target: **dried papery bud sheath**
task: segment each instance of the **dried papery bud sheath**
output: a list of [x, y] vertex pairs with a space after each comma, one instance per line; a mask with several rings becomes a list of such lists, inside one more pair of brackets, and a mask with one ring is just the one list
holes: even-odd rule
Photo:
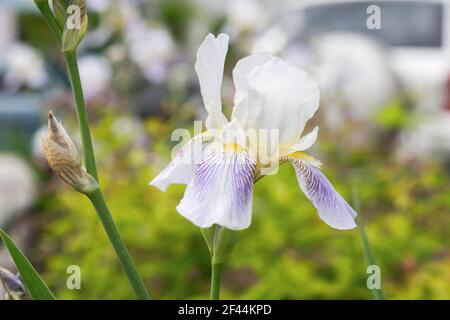
[[29, 300], [30, 298], [19, 276], [12, 273], [8, 270], [0, 266], [0, 280], [6, 292], [5, 300]]
[[96, 180], [89, 174], [81, 163], [81, 157], [75, 145], [60, 122], [55, 117], [50, 110], [48, 117], [48, 134], [42, 139], [44, 154], [50, 166], [57, 175], [68, 185], [75, 190], [86, 194], [98, 188], [99, 186]]
[[66, 53], [69, 52], [74, 52], [84, 37], [87, 29], [88, 22], [88, 18], [86, 8], [86, 0], [70, 0], [68, 5], [66, 9], [66, 19], [63, 27], [62, 42], [62, 51]]

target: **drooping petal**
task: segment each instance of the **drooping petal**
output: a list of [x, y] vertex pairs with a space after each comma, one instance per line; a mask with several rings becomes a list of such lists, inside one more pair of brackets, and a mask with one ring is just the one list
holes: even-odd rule
[[214, 223], [233, 230], [240, 230], [249, 227], [251, 220], [251, 215], [253, 184], [253, 178], [256, 165], [255, 157], [235, 145], [223, 145], [216, 142], [207, 146], [204, 151], [202, 163], [198, 167], [194, 180], [186, 189], [184, 196], [177, 208], [178, 212], [196, 225], [203, 228], [211, 227]]
[[302, 151], [309, 149], [316, 142], [318, 134], [319, 127], [317, 125], [312, 131], [302, 137], [299, 141], [299, 142], [294, 145], [290, 148], [290, 153]]
[[278, 130], [279, 143], [270, 145], [270, 153], [280, 152], [282, 153], [288, 150], [291, 146], [297, 142], [307, 121], [313, 116], [319, 105], [319, 89], [317, 83], [311, 75], [292, 64], [279, 58], [273, 57], [262, 65], [256, 67], [251, 71], [247, 77], [248, 83], [248, 93], [246, 107], [246, 112], [239, 111], [236, 116], [245, 114], [247, 119], [246, 123], [248, 128], [268, 130]]
[[221, 95], [221, 89], [225, 59], [228, 48], [229, 36], [225, 34], [219, 34], [216, 39], [211, 33], [207, 36], [200, 46], [197, 52], [197, 58], [195, 68], [199, 79], [201, 92], [206, 110], [209, 114], [206, 123], [207, 129], [221, 129], [222, 127], [227, 121], [222, 112]]
[[201, 135], [197, 135], [185, 144], [173, 157], [172, 161], [148, 184], [156, 187], [162, 191], [165, 192], [170, 184], [188, 184], [193, 181], [198, 165], [201, 161], [203, 142], [203, 138]]
[[318, 165], [312, 160], [308, 160], [302, 157], [286, 157], [294, 166], [299, 184], [301, 189], [317, 210], [320, 218], [327, 224], [336, 229], [344, 230], [356, 227], [354, 219], [357, 214], [352, 208], [333, 187], [329, 181], [320, 170]]

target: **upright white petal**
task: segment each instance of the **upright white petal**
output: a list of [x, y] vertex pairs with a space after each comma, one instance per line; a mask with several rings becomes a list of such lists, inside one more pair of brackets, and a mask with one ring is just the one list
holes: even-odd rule
[[266, 52], [259, 52], [246, 57], [238, 61], [233, 71], [233, 79], [236, 90], [234, 100], [234, 107], [232, 117], [232, 119], [238, 119], [240, 124], [246, 126], [247, 119], [248, 115], [247, 109], [249, 84], [248, 79], [248, 75], [257, 67], [262, 65], [266, 62], [272, 57], [270, 53]]
[[227, 122], [225, 117], [222, 112], [221, 97], [221, 89], [225, 59], [228, 48], [229, 36], [225, 34], [219, 34], [216, 39], [212, 34], [209, 34], [201, 44], [197, 52], [197, 60], [195, 65], [195, 69], [199, 79], [201, 92], [205, 107], [209, 115], [206, 124], [207, 129], [221, 129], [223, 125]]
[[274, 57], [262, 65], [256, 67], [248, 74], [247, 79], [248, 83], [247, 102], [244, 107], [239, 104], [239, 108], [246, 108], [246, 112], [240, 111], [235, 113], [236, 117], [246, 116], [245, 122], [248, 128], [272, 130], [278, 130], [279, 136], [279, 144], [271, 144], [269, 152], [275, 153], [276, 151], [284, 152], [288, 151], [291, 146], [297, 142], [307, 121], [313, 116], [319, 105], [319, 89], [317, 83], [310, 74], [304, 71], [292, 64], [279, 58]]
[[357, 226], [354, 220], [357, 214], [352, 208], [334, 188], [315, 163], [304, 159], [300, 159], [292, 157], [288, 157], [295, 169], [298, 181], [301, 189], [317, 210], [320, 218], [326, 223], [335, 229], [344, 230], [351, 229]]
[[251, 220], [252, 197], [253, 187], [253, 180], [256, 163], [255, 158], [245, 151], [237, 150], [225, 147], [221, 144], [216, 143], [208, 145], [205, 149], [203, 159], [196, 172], [194, 181], [187, 187], [183, 198], [177, 208], [180, 214], [187, 218], [196, 225], [203, 228], [211, 227], [214, 223], [233, 230], [240, 230], [249, 227]]

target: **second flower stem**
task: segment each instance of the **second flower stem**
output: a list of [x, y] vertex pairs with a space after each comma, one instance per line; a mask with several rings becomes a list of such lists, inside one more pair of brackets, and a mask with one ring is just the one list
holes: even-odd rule
[[211, 277], [211, 286], [210, 299], [213, 300], [218, 300], [220, 299], [220, 295], [221, 277], [223, 269], [223, 263], [213, 263], [211, 268], [212, 272]]
[[87, 172], [93, 176], [98, 181], [97, 171], [96, 167], [95, 158], [92, 142], [87, 114], [79, 72], [76, 53], [71, 51], [64, 54], [67, 63], [72, 90], [75, 100], [78, 122], [80, 130], [82, 143], [85, 162]]
[[146, 289], [133, 261], [118, 230], [107, 206], [100, 188], [98, 188], [87, 195], [95, 208], [106, 232], [112, 244], [119, 259], [138, 298], [144, 300], [150, 299], [150, 295]]
[[[358, 197], [357, 189], [353, 189], [353, 205], [356, 211], [359, 212], [358, 221], [357, 219], [359, 232], [362, 243], [364, 254], [368, 265], [376, 265], [373, 253], [370, 244], [369, 240], [366, 233], [362, 217], [362, 213], [359, 196]], [[384, 293], [382, 288], [377, 289], [372, 289], [372, 294], [375, 300], [384, 300], [385, 298]]]
[[[143, 300], [151, 298], [144, 284], [117, 228], [99, 187], [87, 195], [95, 208], [105, 230], [125, 272], [138, 298]], [[72, 90], [75, 101], [79, 128], [81, 135], [84, 158], [87, 172], [91, 175], [98, 181], [98, 178], [93, 147], [88, 119], [79, 72], [76, 53], [71, 51], [64, 54], [67, 63]]]

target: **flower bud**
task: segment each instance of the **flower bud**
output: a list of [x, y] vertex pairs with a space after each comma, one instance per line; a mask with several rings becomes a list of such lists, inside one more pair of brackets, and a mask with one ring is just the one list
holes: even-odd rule
[[42, 138], [44, 154], [50, 166], [57, 175], [68, 185], [77, 191], [84, 193], [88, 193], [98, 188], [98, 182], [89, 174], [81, 163], [81, 158], [79, 153], [73, 142], [60, 122], [56, 119], [50, 110], [48, 117], [48, 134]]
[[53, 8], [54, 15], [61, 29], [64, 30], [64, 26], [66, 22], [67, 18], [67, 9], [69, 5], [70, 0], [56, 0], [58, 1], [53, 1], [52, 6], [53, 4]]
[[8, 270], [4, 268], [0, 267], [0, 280], [6, 292], [5, 300], [29, 300], [29, 297], [24, 286], [21, 281], [19, 276], [13, 274]]
[[227, 258], [230, 254], [234, 248], [237, 238], [237, 231], [231, 230], [218, 225], [214, 225], [209, 228], [202, 228], [201, 231], [210, 252], [212, 259], [212, 264], [220, 264], [224, 263]]
[[63, 28], [62, 40], [61, 43], [63, 52], [68, 52], [75, 51], [79, 44], [83, 39], [87, 29], [88, 22], [88, 18], [86, 10], [86, 5], [85, 0], [70, 0], [69, 3], [65, 9], [66, 11], [66, 17]]

